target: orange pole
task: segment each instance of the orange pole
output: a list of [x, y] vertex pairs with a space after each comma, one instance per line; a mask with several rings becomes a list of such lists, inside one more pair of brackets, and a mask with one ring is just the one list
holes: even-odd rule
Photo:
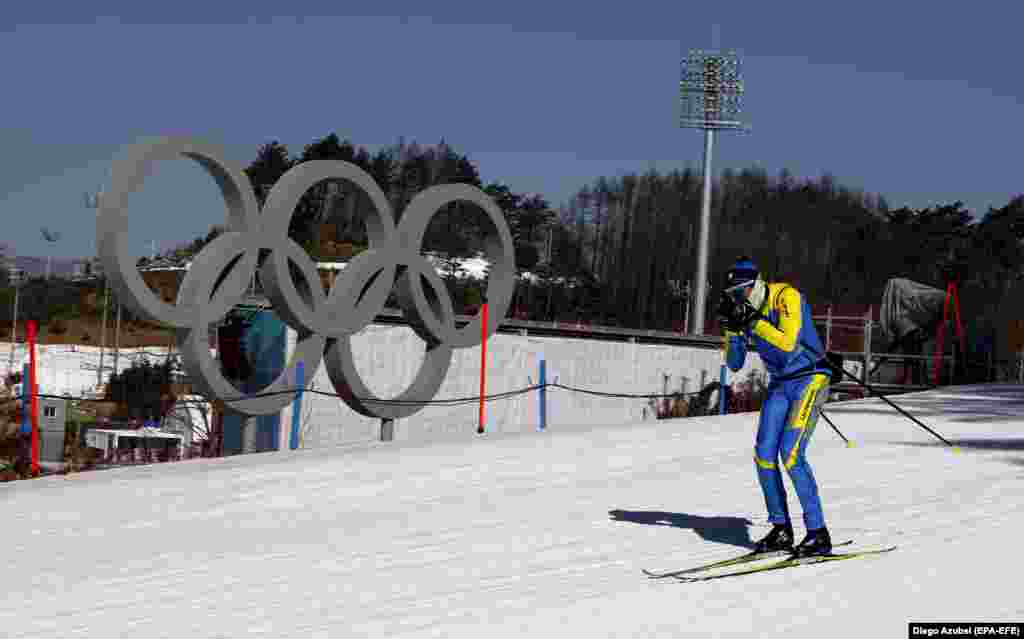
[[39, 441], [37, 384], [36, 365], [36, 353], [35, 344], [37, 336], [37, 326], [35, 321], [27, 321], [27, 338], [29, 343], [30, 363], [29, 371], [30, 375], [29, 386], [31, 397], [31, 423], [32, 427], [31, 436], [31, 471], [33, 475], [39, 474]]
[[481, 306], [482, 320], [481, 363], [480, 386], [479, 420], [478, 434], [485, 433], [485, 415], [484, 406], [485, 384], [487, 331], [488, 317], [488, 305], [485, 301]]

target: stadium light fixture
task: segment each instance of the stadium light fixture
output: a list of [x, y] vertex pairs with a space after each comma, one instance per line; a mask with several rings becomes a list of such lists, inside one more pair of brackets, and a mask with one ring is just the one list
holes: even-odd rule
[[715, 131], [729, 131], [750, 132], [750, 126], [741, 120], [744, 89], [740, 58], [734, 50], [727, 52], [692, 50], [682, 64], [682, 78], [680, 82], [680, 127], [701, 129], [705, 132], [702, 205], [699, 231], [697, 265], [690, 332], [696, 335], [704, 334], [708, 274], [712, 172], [711, 167]]

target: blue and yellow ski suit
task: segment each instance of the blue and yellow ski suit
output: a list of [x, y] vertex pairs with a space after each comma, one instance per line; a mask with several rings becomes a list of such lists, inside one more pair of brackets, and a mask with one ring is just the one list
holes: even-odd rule
[[818, 363], [825, 352], [812, 321], [810, 308], [796, 289], [786, 283], [769, 283], [763, 313], [768, 320], [760, 319], [742, 333], [726, 332], [726, 363], [734, 373], [743, 367], [747, 351], [747, 339], [751, 338], [770, 375], [767, 398], [762, 408], [755, 446], [754, 461], [771, 523], [783, 524], [790, 521], [780, 462], [788, 472], [798, 495], [806, 528], [810, 531], [824, 527], [825, 523], [817, 485], [806, 455], [806, 450], [816, 425], [821, 408], [828, 398], [829, 370]]

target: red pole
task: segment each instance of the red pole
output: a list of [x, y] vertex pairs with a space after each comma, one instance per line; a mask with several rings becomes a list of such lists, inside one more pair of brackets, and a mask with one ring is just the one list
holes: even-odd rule
[[39, 474], [39, 440], [38, 417], [37, 377], [36, 370], [36, 353], [35, 344], [37, 336], [37, 322], [29, 320], [27, 324], [27, 338], [29, 343], [30, 363], [29, 374], [30, 372], [29, 386], [31, 397], [31, 423], [32, 427], [31, 436], [31, 471], [33, 475]]
[[484, 409], [485, 382], [486, 360], [487, 329], [488, 319], [488, 305], [485, 301], [481, 306], [482, 320], [481, 362], [480, 385], [479, 424], [477, 433], [481, 434], [485, 432]]
[[960, 311], [959, 297], [956, 282], [952, 286], [953, 301], [956, 318], [956, 327], [960, 342], [962, 361], [964, 368], [961, 370], [966, 370], [967, 354], [965, 337], [962, 325]]
[[946, 296], [944, 303], [943, 316], [942, 323], [937, 327], [936, 336], [936, 348], [934, 356], [934, 364], [935, 368], [933, 378], [934, 385], [939, 386], [940, 382], [942, 361], [944, 346], [944, 339], [945, 327], [950, 311], [950, 300], [951, 290], [947, 285]]

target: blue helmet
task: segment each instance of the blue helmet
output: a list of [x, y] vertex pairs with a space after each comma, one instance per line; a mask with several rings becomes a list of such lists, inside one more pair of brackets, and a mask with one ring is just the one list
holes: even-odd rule
[[758, 279], [760, 274], [756, 265], [751, 258], [745, 256], [738, 259], [733, 266], [726, 274], [724, 289], [731, 294], [735, 293], [742, 294], [746, 288], [753, 286]]

